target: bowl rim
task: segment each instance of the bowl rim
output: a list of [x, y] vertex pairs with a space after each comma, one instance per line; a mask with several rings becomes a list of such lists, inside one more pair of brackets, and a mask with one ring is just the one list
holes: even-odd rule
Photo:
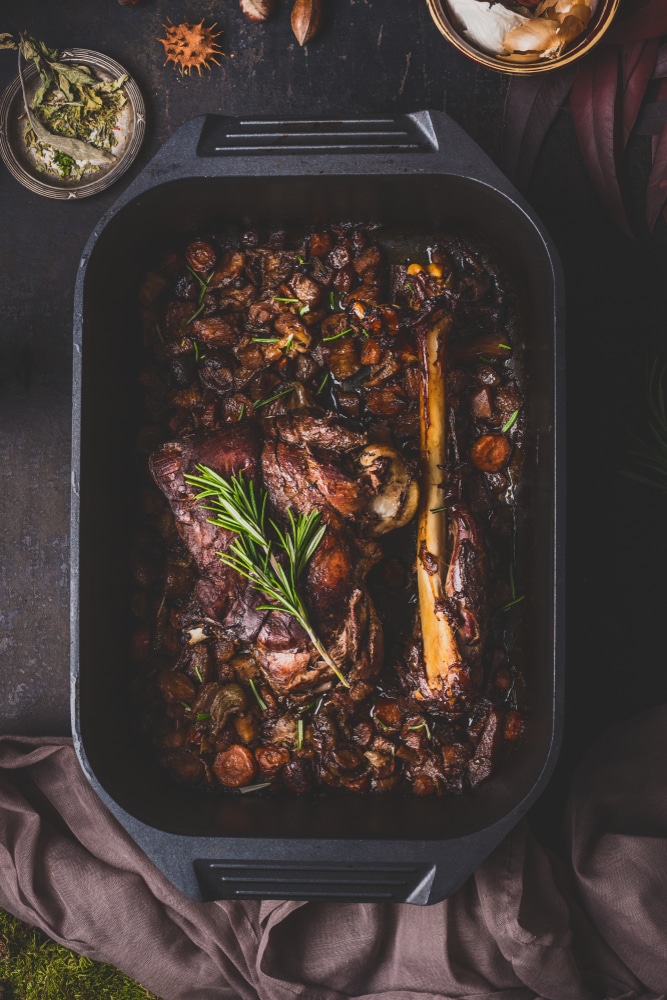
[[[14, 179], [33, 192], [48, 198], [63, 200], [76, 200], [94, 195], [108, 188], [128, 169], [136, 157], [143, 142], [146, 126], [146, 110], [143, 97], [134, 79], [120, 63], [105, 54], [85, 48], [67, 48], [60, 53], [60, 59], [64, 62], [80, 62], [117, 77], [124, 75], [129, 76], [124, 86], [132, 112], [132, 122], [129, 142], [124, 152], [108, 170], [93, 174], [91, 179], [77, 180], [64, 184], [56, 178], [51, 182], [47, 173], [37, 178], [26, 169], [15, 148], [15, 143], [10, 134], [9, 123], [13, 105], [22, 88], [18, 74], [6, 88], [0, 99], [0, 157]], [[24, 81], [29, 84], [38, 74], [32, 62], [23, 72]]]
[[562, 68], [583, 56], [599, 42], [611, 25], [619, 7], [621, 0], [600, 0], [598, 8], [593, 16], [594, 26], [586, 31], [580, 41], [562, 55], [552, 59], [537, 60], [533, 62], [513, 62], [478, 49], [464, 38], [456, 29], [446, 8], [447, 0], [426, 0], [431, 16], [441, 34], [462, 54], [478, 64], [508, 75], [533, 75]]

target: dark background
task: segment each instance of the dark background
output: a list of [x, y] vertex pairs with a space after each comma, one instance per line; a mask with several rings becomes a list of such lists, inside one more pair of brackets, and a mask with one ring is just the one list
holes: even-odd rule
[[[130, 171], [104, 194], [79, 202], [57, 202], [29, 193], [0, 168], [0, 732], [59, 735], [69, 732], [68, 651], [68, 524], [69, 514], [72, 296], [80, 252], [95, 223], [161, 145], [183, 123], [204, 112], [322, 116], [414, 111], [425, 107], [448, 112], [499, 163], [506, 78], [464, 60], [437, 32], [423, 0], [327, 0], [326, 24], [312, 44], [300, 50], [289, 28], [289, 3], [278, 0], [276, 16], [264, 25], [250, 25], [234, 0], [146, 0], [136, 9], [123, 8], [114, 0], [25, 0], [3, 6], [0, 32], [25, 30], [54, 47], [88, 47], [112, 55], [134, 76], [147, 102], [148, 130], [144, 146]], [[607, 220], [584, 173], [569, 113], [562, 111], [546, 143], [528, 197], [552, 235], [563, 259], [567, 290], [568, 543], [567, 548], [567, 684], [564, 746], [554, 779], [532, 812], [533, 826], [553, 843], [573, 767], [594, 737], [610, 723], [664, 700], [667, 686], [663, 637], [667, 588], [664, 569], [667, 498], [624, 477], [633, 433], [646, 425], [645, 362], [664, 350], [667, 252], [662, 231], [640, 243], [626, 238]], [[225, 58], [209, 72], [188, 78], [163, 65], [162, 23], [205, 18], [218, 21]], [[626, 181], [634, 213], [640, 215], [648, 138], [632, 144]], [[0, 51], [0, 88], [16, 75], [16, 53]]]

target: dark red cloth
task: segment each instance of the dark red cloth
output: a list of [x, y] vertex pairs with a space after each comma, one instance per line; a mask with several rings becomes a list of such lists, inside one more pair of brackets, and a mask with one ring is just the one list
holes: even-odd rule
[[289, 1000], [363, 1000], [406, 1000], [435, 998], [529, 1000], [613, 1000], [667, 997], [667, 711], [663, 706], [609, 733], [583, 764], [574, 783], [567, 825], [572, 866], [566, 866], [538, 845], [523, 822], [450, 900], [434, 906], [224, 902], [200, 904], [185, 899], [170, 885], [100, 803], [80, 769], [69, 739], [0, 738], [0, 905], [81, 954], [112, 963], [167, 1000]]

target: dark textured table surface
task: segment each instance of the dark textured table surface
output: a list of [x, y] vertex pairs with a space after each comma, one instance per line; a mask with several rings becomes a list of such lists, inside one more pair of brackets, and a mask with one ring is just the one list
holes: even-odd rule
[[[69, 731], [68, 654], [68, 546], [72, 296], [80, 252], [94, 224], [178, 126], [200, 113], [305, 115], [372, 114], [429, 108], [447, 111], [497, 162], [500, 156], [505, 79], [466, 61], [447, 45], [433, 25], [424, 0], [329, 0], [324, 28], [312, 44], [301, 50], [289, 30], [289, 3], [279, 0], [276, 18], [261, 26], [246, 22], [235, 0], [145, 0], [137, 9], [121, 8], [116, 0], [25, 0], [3, 6], [0, 31], [26, 30], [55, 47], [79, 46], [103, 51], [121, 62], [137, 80], [148, 105], [147, 140], [130, 172], [104, 194], [79, 202], [50, 201], [28, 192], [0, 168], [0, 529], [2, 593], [0, 599], [0, 732], [60, 735]], [[565, 744], [555, 779], [533, 814], [545, 831], [560, 811], [572, 767], [594, 735], [609, 722], [664, 699], [666, 686], [662, 634], [666, 587], [657, 570], [665, 548], [664, 501], [649, 490], [623, 478], [630, 430], [642, 421], [644, 360], [661, 349], [664, 339], [666, 252], [663, 238], [637, 243], [618, 234], [599, 208], [582, 166], [569, 116], [563, 112], [549, 138], [528, 197], [551, 232], [563, 258], [568, 294], [568, 663]], [[220, 67], [188, 79], [163, 64], [164, 52], [156, 39], [165, 20], [200, 20], [203, 16], [219, 22], [225, 56]], [[16, 75], [15, 53], [0, 52], [0, 88]]]

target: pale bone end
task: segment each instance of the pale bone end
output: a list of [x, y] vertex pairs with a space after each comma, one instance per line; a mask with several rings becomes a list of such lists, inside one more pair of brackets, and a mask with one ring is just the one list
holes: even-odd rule
[[447, 512], [443, 510], [443, 496], [442, 485], [446, 460], [446, 396], [445, 385], [446, 343], [452, 320], [451, 316], [443, 316], [420, 335], [421, 361], [420, 421], [421, 436], [422, 483], [417, 542], [417, 580], [426, 685], [434, 695], [442, 694], [448, 700], [454, 696], [452, 685], [459, 676], [463, 659], [454, 629], [445, 615], [443, 608], [448, 567], [446, 562]]

